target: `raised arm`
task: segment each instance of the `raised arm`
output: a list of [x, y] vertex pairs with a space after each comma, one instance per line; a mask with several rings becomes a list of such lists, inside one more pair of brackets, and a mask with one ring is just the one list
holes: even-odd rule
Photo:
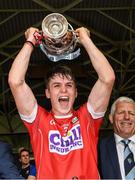
[[[10, 70], [9, 75], [8, 81], [13, 95], [16, 103], [17, 108], [19, 112], [20, 113], [24, 115], [30, 115], [34, 107], [36, 100], [32, 91], [25, 81], [25, 77], [28, 67], [31, 55], [34, 48], [30, 42], [25, 42], [22, 48], [16, 57], [14, 61]], [[25, 36], [27, 41], [31, 41], [34, 45], [36, 43], [35, 39], [33, 35], [35, 31], [38, 31], [38, 29], [34, 28], [30, 28], [25, 32]]]
[[102, 112], [106, 110], [110, 97], [111, 93], [115, 78], [115, 75], [113, 70], [106, 58], [103, 54], [94, 44], [90, 38], [90, 33], [87, 29], [82, 27], [82, 28], [77, 29], [76, 31], [78, 34], [80, 43], [83, 45], [87, 52], [90, 58], [90, 60], [94, 68], [98, 75], [98, 79], [92, 89], [88, 98], [88, 103], [90, 103], [95, 112]]

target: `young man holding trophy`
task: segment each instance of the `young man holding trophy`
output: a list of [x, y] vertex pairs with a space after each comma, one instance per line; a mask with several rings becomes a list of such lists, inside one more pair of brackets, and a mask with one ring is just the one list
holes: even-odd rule
[[[15, 100], [18, 111], [25, 125], [28, 129], [30, 136], [36, 164], [37, 174], [37, 179], [98, 179], [100, 178], [97, 167], [97, 149], [98, 131], [102, 122], [102, 119], [107, 108], [115, 77], [114, 72], [104, 55], [99, 51], [90, 38], [90, 34], [87, 28], [82, 27], [75, 30], [79, 41], [85, 48], [89, 56], [91, 62], [98, 75], [98, 78], [89, 95], [87, 102], [77, 110], [73, 110], [73, 106], [75, 99], [77, 96], [77, 92], [74, 75], [68, 67], [56, 65], [48, 74], [46, 80], [46, 87], [45, 91], [46, 97], [50, 99], [52, 107], [51, 111], [49, 112], [38, 104], [32, 91], [26, 82], [25, 77], [30, 60], [31, 55], [34, 49], [33, 47], [37, 42], [34, 35], [35, 33], [40, 31], [36, 28], [30, 27], [25, 33], [26, 41], [13, 63], [9, 75], [9, 84]], [[56, 30], [59, 28], [55, 26], [54, 29]]]

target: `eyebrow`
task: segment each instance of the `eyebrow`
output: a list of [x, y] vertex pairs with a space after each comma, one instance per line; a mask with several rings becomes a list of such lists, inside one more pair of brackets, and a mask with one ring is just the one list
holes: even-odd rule
[[[72, 80], [65, 83], [66, 84], [74, 84], [74, 80], [73, 82]], [[61, 82], [57, 81], [53, 82], [51, 83], [53, 84], [61, 84]]]
[[[115, 112], [125, 112], [127, 110], [121, 109], [120, 109]], [[135, 113], [135, 111], [133, 110], [129, 110], [126, 112], [130, 112]]]

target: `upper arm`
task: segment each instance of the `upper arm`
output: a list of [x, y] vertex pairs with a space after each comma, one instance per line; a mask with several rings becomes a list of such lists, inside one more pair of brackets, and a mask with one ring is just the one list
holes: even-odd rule
[[90, 103], [95, 112], [102, 112], [106, 111], [109, 101], [112, 90], [113, 85], [112, 81], [111, 83], [106, 83], [102, 81], [99, 79], [98, 79], [91, 91], [89, 96], [88, 99], [88, 103]]
[[21, 85], [12, 87], [11, 85], [11, 90], [14, 97], [17, 108], [19, 112], [20, 113], [24, 115], [30, 115], [33, 110], [34, 106], [36, 102], [36, 100], [32, 91], [28, 85], [25, 82]]

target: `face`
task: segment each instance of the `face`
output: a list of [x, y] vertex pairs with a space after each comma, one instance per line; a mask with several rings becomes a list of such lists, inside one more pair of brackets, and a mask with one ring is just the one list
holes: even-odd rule
[[119, 102], [116, 105], [116, 109], [114, 114], [112, 117], [110, 114], [110, 122], [113, 124], [114, 130], [115, 133], [124, 138], [128, 138], [134, 135], [135, 133], [135, 103]]
[[67, 77], [60, 75], [55, 75], [50, 81], [47, 89], [46, 90], [46, 94], [47, 98], [50, 98], [52, 106], [52, 110], [55, 115], [66, 115], [70, 114], [73, 108], [73, 106], [75, 99], [77, 96], [77, 92], [75, 84], [73, 80], [71, 80], [70, 75], [68, 79]]
[[30, 159], [29, 154], [27, 151], [22, 151], [21, 155], [20, 160], [22, 164], [22, 165], [26, 165], [29, 164]]

